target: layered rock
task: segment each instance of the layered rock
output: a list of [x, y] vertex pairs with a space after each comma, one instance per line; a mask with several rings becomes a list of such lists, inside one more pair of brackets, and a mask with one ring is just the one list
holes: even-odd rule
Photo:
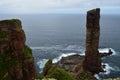
[[85, 56], [81, 56], [81, 55], [76, 54], [74, 55], [69, 56], [65, 57], [62, 57], [62, 59], [53, 65], [55, 65], [57, 67], [62, 68], [67, 71], [71, 73], [75, 78], [77, 80], [96, 80], [96, 79], [91, 72], [87, 71], [83, 69], [83, 63]]
[[62, 57], [62, 59], [56, 63], [54, 65], [61, 68], [65, 69], [65, 70], [70, 72], [74, 75], [80, 74], [78, 73], [81, 71], [82, 63], [84, 59], [84, 58], [85, 57], [78, 54], [74, 54], [76, 55], [72, 55], [67, 57]]
[[53, 80], [51, 79], [56, 80], [75, 80], [74, 76], [70, 73], [63, 69], [57, 66], [53, 65], [52, 61], [50, 58], [45, 65], [44, 69], [43, 70], [43, 74], [42, 72], [43, 76], [43, 79], [41, 80], [46, 80], [50, 79]]
[[34, 80], [35, 74], [34, 60], [32, 55], [32, 51], [29, 47], [25, 45], [25, 41], [26, 39], [25, 34], [22, 28], [21, 21], [16, 19], [11, 19], [13, 20], [6, 20], [0, 21], [0, 79], [5, 80]]
[[99, 25], [100, 15], [100, 9], [98, 8], [96, 9], [94, 9], [87, 12], [87, 20], [86, 29], [87, 27], [86, 34], [86, 45], [85, 58], [83, 66], [84, 66], [84, 69], [89, 71], [93, 73], [100, 73], [98, 72], [102, 71], [101, 64], [101, 58], [98, 50], [99, 44], [100, 29], [100, 23]]

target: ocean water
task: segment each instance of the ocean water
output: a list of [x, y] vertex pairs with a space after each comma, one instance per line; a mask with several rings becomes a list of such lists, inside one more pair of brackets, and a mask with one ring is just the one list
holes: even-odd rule
[[[35, 63], [38, 73], [41, 73], [42, 69], [43, 68], [46, 61], [51, 58], [51, 60], [52, 58], [54, 63], [61, 59], [61, 57], [65, 57], [69, 55], [77, 54], [84, 55], [85, 49], [86, 30], [86, 15], [80, 14], [47, 14], [25, 15], [5, 15], [1, 14], [0, 17], [0, 19], [4, 19], [17, 18], [21, 19], [22, 21], [23, 28], [26, 34], [26, 44], [30, 46], [31, 47], [33, 51], [33, 55], [35, 59]], [[120, 34], [120, 15], [101, 15], [100, 25], [101, 31], [99, 47], [99, 51], [102, 52], [108, 52], [108, 49], [111, 48], [114, 53], [112, 56], [109, 56], [102, 59], [103, 64], [106, 64], [106, 71], [105, 73], [101, 73], [95, 77], [98, 77], [102, 79], [108, 78], [112, 77], [110, 78], [120, 77]]]

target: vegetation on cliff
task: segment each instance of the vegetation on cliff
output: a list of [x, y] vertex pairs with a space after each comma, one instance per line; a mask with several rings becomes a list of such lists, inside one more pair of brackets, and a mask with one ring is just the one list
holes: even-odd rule
[[0, 80], [33, 80], [35, 76], [34, 60], [32, 55], [32, 51], [29, 47], [25, 45], [25, 41], [26, 39], [25, 34], [23, 30], [21, 25], [21, 21], [17, 19], [13, 19], [9, 20], [4, 20], [0, 21]]
[[43, 76], [46, 78], [53, 78], [57, 80], [75, 80], [75, 79], [71, 74], [71, 73], [66, 71], [63, 69], [56, 67], [52, 64], [52, 60], [50, 58], [45, 65], [44, 69], [43, 70]]

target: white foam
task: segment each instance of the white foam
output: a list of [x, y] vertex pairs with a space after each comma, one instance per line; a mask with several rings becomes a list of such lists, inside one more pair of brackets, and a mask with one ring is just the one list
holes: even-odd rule
[[[106, 65], [104, 69], [105, 72], [100, 72], [99, 74], [105, 76], [103, 75], [108, 75], [112, 72], [110, 71], [120, 71], [120, 68], [116, 66], [111, 67], [108, 63], [102, 63], [103, 66], [103, 64]], [[93, 75], [95, 76], [97, 80], [102, 80], [104, 79], [100, 78], [98, 74], [97, 74]]]
[[54, 45], [52, 46], [43, 46], [31, 47], [33, 46], [29, 47], [34, 50], [38, 50], [36, 49], [40, 50], [38, 49], [45, 50], [49, 50], [53, 49], [60, 50], [73, 50], [83, 52], [84, 50], [85, 49], [81, 46], [77, 45], [67, 45], [69, 46], [61, 45]]
[[111, 55], [116, 55], [116, 51], [112, 48], [101, 48], [99, 50], [100, 53], [108, 53], [109, 51], [109, 49], [112, 49], [110, 50], [114, 53]]
[[[66, 47], [64, 47], [60, 45], [55, 45], [55, 46], [41, 47], [30, 47], [34, 50], [38, 49], [47, 50], [55, 49], [60, 50], [77, 50], [81, 51], [80, 55], [85, 55], [85, 49], [79, 46], [71, 45], [70, 45]], [[115, 66], [111, 67], [109, 64], [105, 63], [104, 64], [106, 65], [106, 69], [105, 67], [106, 72], [103, 74], [107, 74], [106, 75], [110, 73], [112, 71], [116, 71], [114, 70], [120, 71], [119, 67]], [[78, 54], [76, 53], [70, 53], [66, 54], [64, 53], [59, 56], [53, 59], [53, 63], [55, 63], [59, 61], [62, 57], [67, 57], [68, 56]], [[42, 59], [38, 61], [37, 60], [37, 65], [38, 65], [40, 69], [44, 69], [43, 68], [45, 64], [48, 60], [49, 59]], [[107, 52], [105, 53], [109, 52], [109, 49], [112, 49], [110, 50], [114, 53], [111, 55], [116, 55], [116, 54], [115, 50], [111, 48], [100, 48], [99, 51], [101, 53]]]
[[83, 51], [85, 49], [81, 46], [77, 45], [69, 45], [62, 50], [72, 50], [79, 51]]
[[97, 75], [99, 74], [95, 74], [94, 76], [97, 80], [101, 80], [99, 76]]
[[109, 65], [110, 64], [104, 63], [105, 66], [104, 71], [106, 71], [102, 74], [108, 75], [111, 71], [112, 70], [114, 70], [114, 68]]
[[60, 45], [56, 45], [52, 46], [42, 46], [34, 47], [30, 47], [31, 49], [36, 50], [38, 49], [45, 50], [57, 49], [61, 49], [64, 48]]
[[[53, 59], [52, 62], [55, 63], [59, 61], [62, 57], [65, 57], [76, 54], [77, 53], [71, 53], [67, 54], [62, 54], [62, 55], [58, 57]], [[49, 59], [42, 59], [38, 61], [37, 64], [38, 65], [40, 69], [44, 69], [43, 68], [45, 64], [48, 60]]]
[[59, 61], [61, 59], [63, 58], [61, 57], [65, 57], [77, 54], [78, 53], [73, 53], [65, 54], [63, 53], [62, 55], [57, 58], [55, 58], [53, 59], [53, 63], [55, 63]]
[[38, 65], [40, 69], [44, 69], [43, 68], [45, 64], [48, 60], [49, 59], [41, 59], [43, 60], [39, 60], [37, 63], [37, 65]]
[[120, 71], [120, 68], [116, 66], [112, 66], [112, 67], [107, 63], [101, 63], [105, 65], [104, 71], [107, 71], [103, 73], [99, 73], [101, 74], [105, 74], [106, 75], [110, 74], [111, 71]]
[[[64, 54], [64, 53], [58, 57], [53, 59], [53, 63], [55, 63], [59, 61], [62, 57], [67, 57], [68, 56], [78, 54], [76, 53], [72, 53]], [[100, 47], [99, 52], [103, 53], [106, 52], [106, 54], [109, 50], [110, 49], [112, 50], [114, 56], [115, 54], [116, 53], [114, 49], [111, 48], [101, 48]], [[39, 68], [43, 68], [45, 63], [46, 63], [48, 59], [43, 59], [39, 61], [38, 60], [37, 65], [39, 65]], [[106, 66], [106, 69], [109, 71], [106, 73], [110, 73], [109, 70], [113, 68], [111, 67], [107, 64], [105, 62]], [[42, 48], [43, 49], [45, 47], [30, 47], [33, 49], [41, 49]], [[85, 53], [83, 52], [81, 53], [79, 54], [81, 55], [85, 55]], [[57, 47], [59, 47], [58, 45]], [[52, 48], [53, 48], [53, 47], [52, 46]], [[48, 48], [47, 47], [47, 49], [48, 49]], [[116, 69], [117, 69], [117, 68], [116, 67]]]

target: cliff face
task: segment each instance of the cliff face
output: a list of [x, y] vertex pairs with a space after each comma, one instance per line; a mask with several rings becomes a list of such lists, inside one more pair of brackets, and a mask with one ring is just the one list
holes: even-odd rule
[[0, 21], [0, 79], [5, 80], [33, 80], [35, 76], [35, 73], [34, 60], [32, 56], [32, 52], [30, 48], [29, 47], [25, 45], [25, 40], [26, 40], [24, 31], [22, 30], [21, 21], [16, 19], [11, 19], [13, 20], [6, 20]]
[[84, 69], [85, 69], [93, 73], [100, 73], [98, 72], [102, 71], [101, 66], [101, 58], [98, 50], [99, 44], [100, 29], [99, 18], [100, 20], [100, 9], [98, 8], [96, 9], [94, 9], [87, 12], [87, 21], [86, 28], [87, 28], [86, 32], [87, 30], [86, 35], [86, 49], [85, 56], [84, 65]]

